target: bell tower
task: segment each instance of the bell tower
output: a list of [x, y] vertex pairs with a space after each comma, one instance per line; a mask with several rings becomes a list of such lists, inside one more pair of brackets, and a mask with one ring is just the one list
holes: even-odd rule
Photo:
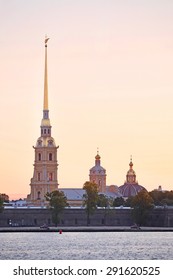
[[95, 157], [95, 166], [92, 167], [89, 171], [89, 181], [98, 185], [98, 191], [102, 193], [105, 193], [106, 191], [106, 169], [104, 169], [101, 165], [101, 158], [99, 154], [99, 152], [97, 149], [97, 155]]
[[57, 147], [55, 143], [54, 139], [51, 135], [51, 126], [49, 117], [48, 100], [48, 88], [47, 53], [47, 43], [49, 38], [45, 37], [45, 61], [44, 84], [44, 92], [43, 113], [43, 117], [41, 123], [41, 135], [38, 139], [35, 146], [33, 146], [35, 153], [34, 170], [30, 185], [31, 187], [31, 192], [29, 196], [28, 195], [28, 200], [32, 203], [36, 205], [44, 205], [45, 199], [45, 195], [47, 192], [51, 192], [58, 189], [57, 168], [58, 168], [57, 157], [57, 150], [59, 146]]

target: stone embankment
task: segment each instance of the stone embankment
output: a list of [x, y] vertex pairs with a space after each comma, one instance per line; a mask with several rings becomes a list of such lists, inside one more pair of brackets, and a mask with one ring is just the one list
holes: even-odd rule
[[42, 228], [38, 227], [0, 227], [0, 233], [9, 232], [59, 232], [61, 229], [63, 233], [64, 232], [171, 232], [173, 231], [173, 227], [147, 227], [133, 228], [126, 226], [121, 227], [119, 226], [91, 226], [65, 227], [61, 227], [59, 226], [57, 227]]

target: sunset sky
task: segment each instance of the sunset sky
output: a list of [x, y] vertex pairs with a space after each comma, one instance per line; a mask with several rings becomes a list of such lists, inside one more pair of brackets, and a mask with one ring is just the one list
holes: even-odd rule
[[132, 156], [138, 182], [149, 191], [154, 189], [161, 185], [164, 189], [173, 190], [173, 16], [173, 0], [32, 0], [28, 1], [18, 0], [0, 0], [0, 65], [1, 69], [0, 88], [1, 97], [0, 108], [1, 115], [0, 122], [0, 147], [1, 163], [0, 174], [1, 178], [0, 193], [7, 193], [12, 198], [26, 197], [30, 192], [30, 180], [33, 175], [34, 151], [33, 146], [40, 135], [40, 128], [43, 106], [44, 68], [44, 39], [46, 33], [50, 38], [48, 49], [48, 67], [49, 101], [50, 118], [52, 127], [52, 134], [58, 147], [58, 173], [59, 187], [70, 187], [81, 188], [88, 179], [89, 170], [94, 164], [98, 146], [101, 157], [101, 165], [107, 170], [107, 185], [114, 184], [119, 186], [123, 184], [129, 167], [130, 155]]

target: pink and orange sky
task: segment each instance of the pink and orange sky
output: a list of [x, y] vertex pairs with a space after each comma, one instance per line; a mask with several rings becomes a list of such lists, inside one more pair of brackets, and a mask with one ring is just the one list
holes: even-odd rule
[[82, 187], [84, 182], [88, 179], [89, 169], [93, 166], [98, 146], [100, 152], [102, 165], [107, 171], [107, 185], [114, 184], [120, 186], [124, 182], [131, 154], [138, 182], [149, 190], [156, 188], [161, 184], [164, 189], [173, 190], [173, 73], [173, 1], [167, 0], [82, 0], [32, 0], [28, 1], [18, 0], [0, 0], [0, 19], [1, 33], [0, 42], [1, 80], [0, 85], [1, 99], [0, 106], [1, 116], [0, 120], [1, 158], [0, 176], [1, 180], [0, 193], [6, 192], [12, 198], [25, 197], [30, 191], [29, 183], [33, 173], [34, 153], [33, 146], [40, 135], [40, 126], [42, 117], [44, 76], [44, 38], [46, 33], [50, 39], [48, 49], [49, 101], [50, 116], [52, 127], [52, 135], [59, 146], [58, 154], [60, 187]]

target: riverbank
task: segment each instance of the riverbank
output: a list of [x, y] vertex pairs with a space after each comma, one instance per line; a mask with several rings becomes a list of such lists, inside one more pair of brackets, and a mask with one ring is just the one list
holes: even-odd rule
[[74, 226], [68, 227], [63, 227], [57, 226], [59, 227], [49, 227], [48, 229], [37, 227], [0, 227], [0, 233], [11, 232], [56, 232], [62, 230], [62, 232], [173, 232], [173, 227], [142, 227], [139, 229], [131, 228], [127, 226], [122, 226], [124, 227], [118, 226], [80, 226], [72, 227]]

